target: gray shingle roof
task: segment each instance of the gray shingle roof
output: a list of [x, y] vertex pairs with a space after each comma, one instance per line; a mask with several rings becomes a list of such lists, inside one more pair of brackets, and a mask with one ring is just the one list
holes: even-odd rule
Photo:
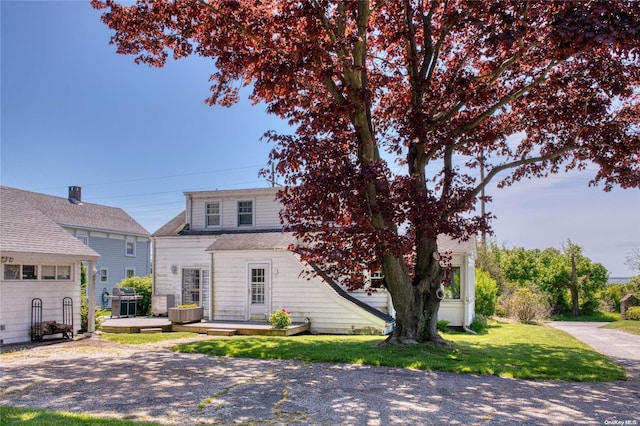
[[152, 234], [153, 237], [172, 236], [176, 236], [181, 231], [185, 224], [186, 211], [183, 211], [175, 217]]
[[20, 192], [6, 187], [0, 187], [0, 250], [4, 253], [16, 253], [54, 255], [62, 255], [87, 259], [99, 257], [98, 253], [86, 246], [78, 239], [74, 237], [41, 212], [23, 199]]
[[223, 234], [216, 236], [216, 240], [207, 249], [207, 251], [240, 250], [287, 250], [291, 244], [295, 244], [295, 239], [292, 232], [261, 232], [259, 233], [243, 233]]
[[149, 232], [145, 229], [122, 209], [118, 208], [88, 203], [74, 204], [65, 198], [16, 189], [2, 186], [2, 190], [12, 193], [14, 197], [18, 197], [37, 209], [54, 222], [62, 226], [108, 231], [131, 235], [149, 236]]
[[[245, 233], [232, 233], [217, 235], [215, 242], [210, 245], [207, 250], [210, 251], [235, 250], [276, 249], [287, 250], [292, 244], [296, 244], [296, 239], [291, 232], [249, 232]], [[466, 241], [458, 241], [441, 234], [438, 238], [438, 245], [440, 253], [471, 254], [475, 254], [475, 239], [471, 238]], [[176, 235], [175, 232], [169, 235]]]

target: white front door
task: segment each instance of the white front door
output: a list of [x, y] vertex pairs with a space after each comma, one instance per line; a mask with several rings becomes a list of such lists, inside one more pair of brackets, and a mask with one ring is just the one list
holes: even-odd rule
[[270, 269], [268, 263], [253, 263], [248, 265], [248, 320], [264, 320], [268, 318], [270, 307]]

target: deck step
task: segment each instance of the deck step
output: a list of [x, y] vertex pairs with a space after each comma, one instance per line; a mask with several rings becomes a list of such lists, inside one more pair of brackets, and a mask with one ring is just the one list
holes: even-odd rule
[[162, 328], [141, 328], [140, 331], [140, 333], [145, 334], [149, 334], [160, 333], [164, 332]]
[[236, 334], [237, 330], [233, 329], [223, 329], [209, 328], [211, 329], [207, 329], [207, 335], [228, 336], [232, 336]]

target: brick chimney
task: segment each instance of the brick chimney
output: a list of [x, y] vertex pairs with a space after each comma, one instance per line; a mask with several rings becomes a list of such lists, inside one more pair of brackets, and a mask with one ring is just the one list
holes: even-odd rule
[[81, 187], [79, 186], [69, 186], [69, 195], [68, 197], [70, 202], [74, 204], [81, 204], [82, 200], [81, 195]]

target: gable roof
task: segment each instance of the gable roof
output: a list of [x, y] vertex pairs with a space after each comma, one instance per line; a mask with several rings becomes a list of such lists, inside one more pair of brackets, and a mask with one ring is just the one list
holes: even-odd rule
[[2, 186], [3, 192], [11, 193], [13, 197], [18, 197], [39, 211], [54, 222], [63, 227], [71, 227], [141, 236], [149, 236], [149, 232], [145, 229], [122, 209], [114, 207], [88, 203], [73, 204], [66, 198], [43, 194]]
[[78, 258], [84, 260], [96, 258], [100, 255], [74, 237], [44, 214], [22, 198], [20, 192], [6, 187], [0, 187], [0, 250], [5, 254], [11, 253], [29, 255], [37, 254]]
[[184, 210], [152, 234], [152, 237], [175, 236], [179, 235], [179, 232], [184, 228], [186, 221], [186, 211]]

